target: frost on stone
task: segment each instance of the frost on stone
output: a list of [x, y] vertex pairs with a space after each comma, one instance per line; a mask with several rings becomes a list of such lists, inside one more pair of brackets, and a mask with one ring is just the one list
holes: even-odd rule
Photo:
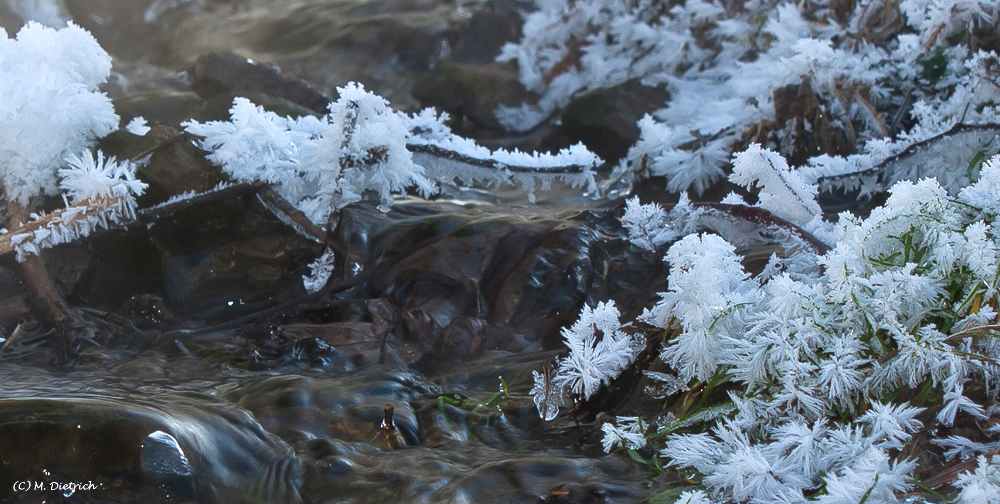
[[91, 147], [94, 141], [117, 129], [119, 120], [109, 98], [97, 88], [108, 79], [111, 68], [111, 58], [87, 31], [72, 23], [58, 30], [30, 22], [20, 30], [15, 38], [0, 37], [0, 109], [0, 158], [0, 180], [7, 198], [27, 206], [33, 196], [55, 194], [57, 187], [57, 169], [66, 166], [65, 159]]

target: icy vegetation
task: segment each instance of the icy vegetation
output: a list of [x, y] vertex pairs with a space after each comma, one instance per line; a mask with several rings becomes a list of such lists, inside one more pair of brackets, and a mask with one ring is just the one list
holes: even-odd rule
[[135, 197], [142, 194], [145, 184], [135, 179], [135, 164], [106, 158], [99, 151], [95, 157], [89, 150], [95, 140], [117, 129], [119, 120], [109, 98], [97, 89], [110, 75], [111, 58], [87, 31], [71, 23], [59, 30], [29, 22], [12, 40], [5, 35], [0, 41], [0, 129], [0, 153], [0, 187], [10, 203], [29, 209], [33, 198], [61, 193], [67, 206], [48, 215], [33, 214], [30, 222], [10, 222], [11, 230], [0, 236], [0, 250], [15, 249], [20, 260], [27, 254], [37, 254], [39, 250], [78, 239], [98, 227], [108, 227], [109, 223], [132, 219], [134, 215]]
[[[865, 170], [915, 144], [948, 131], [958, 123], [976, 124], [997, 123], [997, 55], [960, 43], [974, 30], [995, 30], [1000, 10], [995, 2], [976, 0], [876, 0], [846, 4], [823, 0], [797, 3], [755, 0], [734, 5], [713, 0], [685, 1], [537, 0], [537, 10], [527, 15], [520, 43], [506, 45], [497, 59], [517, 62], [522, 83], [540, 96], [536, 103], [498, 109], [497, 116], [508, 128], [525, 130], [535, 127], [579, 94], [640, 78], [645, 85], [665, 85], [672, 96], [663, 109], [640, 120], [641, 136], [618, 168], [623, 173], [645, 172], [667, 178], [670, 191], [693, 189], [700, 192], [724, 176], [732, 151], [754, 125], [757, 132], [773, 127], [781, 128], [777, 147], [790, 148], [803, 130], [840, 129], [848, 143], [864, 145], [861, 155], [850, 157], [819, 155], [802, 174], [814, 180]], [[770, 124], [785, 85], [820, 96], [819, 118], [795, 118], [785, 124]], [[948, 156], [951, 146], [943, 146], [937, 155], [971, 160], [981, 148], [998, 151], [989, 138], [963, 138], [967, 148]], [[902, 168], [912, 173], [888, 177], [886, 186], [904, 177], [938, 175], [941, 165], [926, 157], [927, 162]], [[917, 124], [903, 129], [902, 118], [911, 110]], [[969, 181], [967, 177], [944, 184], [951, 189]]]
[[[606, 450], [619, 445], [635, 451], [649, 441], [662, 443], [658, 456], [668, 465], [695, 468], [714, 497], [732, 502], [804, 502], [815, 497], [821, 502], [896, 502], [896, 494], [912, 489], [916, 461], [898, 455], [912, 437], [934, 426], [951, 427], [961, 415], [987, 422], [993, 414], [1000, 347], [996, 342], [1000, 242], [993, 231], [998, 224], [996, 184], [1000, 177], [1000, 155], [985, 161], [979, 179], [953, 198], [933, 179], [895, 183], [886, 202], [864, 219], [844, 213], [830, 231], [832, 250], [814, 257], [823, 270], [750, 275], [732, 246], [716, 234], [689, 234], [673, 241], [666, 250], [669, 290], [638, 319], [663, 333], [659, 358], [675, 373], [658, 379], [680, 381], [683, 391], [700, 387], [726, 390], [729, 397], [713, 407], [717, 422], [706, 433], [679, 429], [683, 424], [624, 417], [604, 428]], [[614, 350], [623, 339], [621, 326], [608, 317], [601, 332], [612, 337], [606, 345], [586, 339], [593, 336], [576, 325], [565, 333], [571, 356], [558, 362], [547, 391], [541, 375], [536, 375], [535, 399], [547, 419], [559, 393], [580, 401], [596, 391], [579, 385], [581, 370], [589, 370], [595, 387], [618, 376], [636, 354]], [[807, 189], [796, 191], [779, 155], [753, 148], [734, 157], [735, 164], [753, 163], [736, 170], [731, 178], [786, 197], [761, 199], [763, 206], [788, 215], [817, 205]], [[661, 207], [632, 202], [625, 216], [634, 244], [650, 250], [669, 242], [660, 238], [672, 221]], [[982, 465], [974, 475], [963, 476], [960, 502], [984, 502], [967, 497], [995, 483], [995, 470]], [[991, 449], [989, 444], [949, 440], [973, 455]], [[600, 328], [590, 308], [580, 318]], [[802, 211], [800, 222], [813, 214]]]
[[32, 196], [56, 194], [57, 186], [57, 170], [66, 165], [65, 158], [89, 148], [95, 139], [105, 136], [118, 128], [118, 118], [109, 98], [98, 90], [98, 86], [107, 80], [111, 69], [111, 58], [87, 31], [72, 24], [58, 31], [35, 23], [29, 23], [19, 31], [15, 39], [4, 37], [0, 41], [0, 97], [0, 129], [5, 132], [0, 138], [1, 165], [0, 178], [6, 197], [27, 205]]
[[361, 199], [365, 191], [376, 192], [384, 211], [393, 203], [393, 194], [412, 190], [425, 198], [436, 191], [435, 181], [451, 181], [457, 178], [469, 184], [476, 180], [497, 184], [519, 182], [531, 196], [537, 181], [545, 188], [557, 177], [573, 185], [593, 189], [594, 177], [591, 168], [601, 160], [580, 145], [553, 155], [528, 154], [516, 151], [491, 151], [468, 139], [453, 135], [445, 124], [447, 117], [427, 110], [411, 116], [391, 109], [386, 100], [353, 83], [338, 89], [339, 99], [329, 105], [329, 115], [287, 118], [265, 110], [244, 98], [235, 98], [230, 120], [201, 123], [193, 120], [184, 124], [186, 131], [204, 138], [199, 145], [210, 153], [206, 156], [236, 180], [246, 182], [265, 181], [317, 225], [325, 225], [331, 213]]
[[[676, 502], [893, 503], [924, 487], [918, 476], [943, 457], [977, 463], [952, 479], [957, 504], [997, 502], [1000, 491], [999, 429], [1000, 323], [1000, 59], [994, 51], [1000, 7], [986, 0], [745, 1], [697, 0], [536, 0], [519, 42], [506, 45], [497, 59], [517, 62], [523, 85], [538, 95], [536, 102], [497, 110], [499, 121], [511, 130], [527, 131], [550, 119], [575, 96], [635, 79], [670, 92], [662, 109], [639, 120], [640, 137], [611, 173], [617, 182], [662, 176], [678, 202], [669, 208], [635, 198], [626, 201], [620, 218], [629, 248], [661, 258], [667, 266], [666, 289], [631, 321], [611, 301], [594, 300], [562, 334], [567, 352], [533, 376], [532, 398], [543, 421], [592, 413], [599, 421], [604, 451], [624, 450], [636, 461], [697, 476]], [[444, 113], [394, 111], [386, 100], [351, 82], [322, 116], [283, 117], [241, 97], [234, 100], [228, 121], [183, 122], [184, 131], [229, 178], [215, 192], [244, 187], [272, 189], [308, 227], [325, 228], [338, 210], [369, 197], [385, 212], [402, 193], [430, 197], [444, 184], [519, 184], [529, 196], [558, 180], [594, 193], [598, 158], [580, 144], [550, 155], [487, 148], [451, 132]], [[119, 118], [99, 86], [108, 79], [112, 61], [88, 32], [71, 23], [57, 30], [29, 22], [14, 39], [0, 38], [0, 182], [9, 207], [26, 216], [46, 196], [62, 195], [65, 207], [0, 229], [0, 252], [17, 251], [20, 260], [132, 217], [145, 184], [135, 178], [136, 164], [90, 151], [96, 140], [118, 129]], [[711, 232], [705, 222], [738, 219], [739, 214], [754, 216], [750, 227], [776, 250], [760, 268], [739, 253], [747, 245]], [[334, 244], [329, 245], [302, 279], [307, 292], [319, 292], [335, 272]], [[820, 202], [829, 193], [866, 207], [834, 216]], [[606, 398], [635, 392], [625, 404], [648, 404], [637, 411], [582, 411], [615, 402]], [[692, 197], [723, 186], [734, 191], [720, 201], [694, 202]], [[163, 1], [146, 13], [147, 22], [169, 8], [201, 2]], [[138, 136], [151, 131], [145, 120], [136, 116], [124, 129]], [[175, 193], [160, 209], [200, 195]]]
[[[677, 502], [752, 502], [895, 503], [922, 484], [915, 476], [927, 462], [914, 445], [931, 441], [950, 458], [980, 456], [977, 469], [957, 477], [958, 503], [997, 502], [996, 430], [985, 430], [974, 439], [942, 433], [961, 422], [995, 423], [1000, 351], [997, 320], [1000, 246], [998, 227], [1000, 183], [1000, 62], [996, 53], [976, 47], [981, 36], [991, 37], [1000, 17], [995, 1], [943, 0], [773, 2], [538, 0], [526, 18], [521, 42], [507, 45], [497, 59], [517, 62], [523, 85], [539, 94], [538, 102], [497, 110], [497, 117], [510, 128], [529, 129], [550, 118], [576, 95], [636, 79], [665, 87], [672, 94], [663, 109], [639, 120], [641, 136], [615, 170], [625, 178], [665, 176], [668, 190], [682, 195], [671, 209], [630, 199], [621, 219], [632, 245], [661, 255], [669, 267], [668, 290], [635, 321], [614, 326], [611, 347], [622, 339], [615, 331], [648, 335], [648, 346], [659, 353], [653, 363], [621, 362], [599, 352], [602, 345], [569, 340], [578, 327], [566, 332], [570, 357], [557, 360], [551, 375], [536, 373], [533, 394], [543, 419], [556, 418], [554, 407], [576, 415], [591, 395], [617, 393], [610, 384], [622, 374], [642, 374], [654, 399], [667, 399], [665, 412], [650, 416], [627, 411], [602, 425], [605, 451], [621, 448], [657, 469], [666, 466], [698, 472], [701, 489], [685, 492]], [[695, 225], [696, 217], [728, 205], [756, 207], [785, 222], [773, 229], [807, 231], [830, 249], [786, 248], [759, 271], [748, 271], [734, 244]], [[885, 192], [884, 201], [864, 217], [845, 213], [826, 221], [818, 198], [824, 191], [863, 198]], [[700, 193], [725, 179], [747, 191], [728, 195], [720, 204], [692, 204], [686, 192]], [[569, 387], [582, 367], [600, 379], [598, 391]], [[801, 152], [799, 137], [844, 139], [836, 148], [809, 143], [809, 152]], [[786, 117], [790, 95], [813, 112]], [[594, 318], [587, 307], [580, 320]]]

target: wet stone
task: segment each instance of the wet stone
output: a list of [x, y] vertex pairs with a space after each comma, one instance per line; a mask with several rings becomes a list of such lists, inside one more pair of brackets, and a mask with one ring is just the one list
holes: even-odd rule
[[209, 53], [198, 58], [189, 70], [191, 89], [204, 98], [220, 94], [233, 94], [243, 96], [248, 92], [261, 93], [284, 98], [318, 113], [325, 113], [330, 100], [307, 82], [284, 75], [276, 66], [258, 64], [247, 58], [233, 53]]
[[[452, 116], [456, 130], [482, 128], [493, 131], [502, 129], [493, 113], [499, 105], [518, 105], [532, 98], [519, 81], [514, 67], [495, 63], [480, 66], [454, 63], [443, 64], [421, 75], [414, 84], [412, 94], [423, 106], [434, 107], [447, 112]], [[470, 121], [472, 125], [462, 125], [463, 120]]]
[[181, 131], [175, 127], [155, 125], [145, 135], [140, 137], [121, 129], [102, 139], [98, 146], [110, 155], [115, 155], [120, 159], [132, 157], [152, 149], [147, 163], [140, 164], [137, 170], [137, 178], [148, 184], [146, 191], [136, 202], [140, 208], [163, 202], [170, 197], [188, 192], [202, 192], [210, 190], [224, 180], [221, 169], [212, 165], [205, 157], [205, 153], [193, 145], [187, 137], [181, 135]]
[[168, 433], [158, 430], [148, 435], [141, 445], [140, 457], [142, 470], [147, 474], [165, 476], [190, 476], [193, 472], [187, 457], [178, 444], [176, 439]]
[[304, 294], [301, 275], [307, 273], [306, 265], [319, 253], [320, 245], [298, 235], [252, 198], [244, 203], [239, 199], [197, 206], [157, 221], [150, 231], [154, 245], [160, 250], [165, 278], [164, 286], [168, 307], [175, 312], [197, 317], [227, 319], [275, 305]]
[[521, 11], [530, 7], [527, 2], [512, 0], [494, 0], [483, 5], [470, 15], [468, 21], [457, 29], [452, 39], [449, 57], [452, 62], [463, 64], [485, 65], [493, 62], [505, 43], [515, 41], [520, 37], [523, 20]]
[[612, 162], [624, 156], [639, 137], [637, 121], [647, 114], [663, 108], [670, 98], [669, 92], [663, 87], [646, 87], [637, 80], [631, 80], [623, 84], [611, 88], [596, 90], [573, 99], [565, 107], [561, 116], [560, 132], [574, 142], [581, 142], [606, 161]]

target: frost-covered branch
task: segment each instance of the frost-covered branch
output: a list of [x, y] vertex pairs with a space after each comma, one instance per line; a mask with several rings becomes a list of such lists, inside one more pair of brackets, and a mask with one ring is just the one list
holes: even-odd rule
[[88, 235], [97, 228], [107, 228], [113, 223], [133, 220], [135, 216], [135, 198], [143, 193], [147, 184], [135, 179], [135, 165], [128, 161], [119, 162], [114, 158], [105, 159], [100, 150], [95, 158], [89, 150], [67, 159], [70, 167], [59, 170], [61, 180], [59, 186], [63, 191], [66, 202], [66, 207], [45, 215], [36, 215], [32, 220], [17, 227], [0, 236], [0, 254], [16, 250], [20, 261], [27, 254], [38, 254], [40, 250], [64, 243], [68, 243]]
[[[527, 15], [521, 41], [503, 47], [499, 61], [517, 61], [522, 84], [541, 95], [536, 103], [498, 109], [500, 122], [512, 130], [529, 129], [549, 117], [580, 93], [637, 79], [650, 86], [665, 85], [671, 96], [664, 108], [640, 120], [640, 137], [618, 168], [618, 174], [665, 176], [670, 192], [692, 189], [701, 193], [725, 175], [734, 147], [746, 145], [748, 132], [766, 130], [768, 146], [794, 148], [799, 134], [817, 138], [821, 144], [831, 139], [817, 137], [842, 133], [851, 151], [867, 142], [876, 154], [903, 123], [916, 122], [904, 133], [899, 149], [926, 135], [939, 133], [952, 123], [996, 123], [998, 96], [996, 54], [963, 47], [979, 30], [986, 34], [1000, 19], [1000, 8], [981, 0], [902, 0], [898, 2], [860, 2], [847, 7], [829, 2], [741, 2], [739, 9], [715, 0], [618, 2], [607, 0], [536, 1], [537, 10]], [[806, 103], [788, 103], [785, 87], [805, 89], [811, 109], [789, 114]], [[810, 156], [836, 153], [811, 151], [803, 154]]]
[[845, 157], [820, 156], [811, 160], [810, 166], [803, 168], [803, 174], [825, 191], [837, 188], [848, 190], [860, 189], [863, 196], [879, 192], [901, 180], [915, 180], [925, 177], [935, 177], [953, 194], [971, 183], [978, 173], [980, 163], [1000, 151], [1000, 123], [988, 123], [978, 124], [956, 123], [946, 130], [928, 137], [913, 141], [902, 141], [872, 146], [873, 152]]
[[545, 187], [556, 177], [592, 190], [594, 185], [592, 169], [600, 160], [580, 145], [553, 156], [486, 149], [467, 139], [456, 136], [445, 125], [446, 116], [427, 111], [412, 116], [390, 110], [387, 102], [354, 83], [339, 89], [340, 98], [330, 105], [330, 113], [321, 117], [286, 118], [264, 110], [241, 97], [234, 101], [231, 121], [202, 123], [192, 121], [185, 123], [186, 131], [203, 139], [198, 144], [209, 153], [207, 157], [239, 182], [266, 182], [317, 225], [325, 226], [331, 213], [352, 202], [360, 200], [364, 191], [377, 191], [383, 211], [393, 203], [392, 193], [415, 187], [419, 194], [427, 196], [436, 191], [435, 181], [449, 182], [457, 178], [467, 182], [479, 180], [500, 184], [518, 181], [531, 193], [537, 180]]

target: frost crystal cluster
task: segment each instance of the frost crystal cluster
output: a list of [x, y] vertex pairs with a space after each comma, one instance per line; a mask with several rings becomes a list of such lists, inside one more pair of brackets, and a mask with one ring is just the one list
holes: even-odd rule
[[[847, 157], [812, 151], [811, 170], [803, 173], [813, 183], [824, 177], [823, 188], [859, 185], [858, 179], [842, 180], [844, 174], [866, 173], [866, 190], [882, 189], [903, 178], [941, 175], [941, 164], [931, 161], [896, 165], [893, 156], [951, 130], [958, 123], [980, 125], [997, 123], [997, 77], [1000, 70], [995, 53], [969, 47], [971, 33], [992, 33], [1000, 19], [1000, 9], [995, 2], [979, 0], [913, 0], [852, 2], [751, 0], [737, 4], [715, 0], [670, 1], [666, 0], [535, 0], [535, 10], [526, 16], [521, 41], [505, 46], [497, 60], [517, 62], [522, 83], [540, 96], [535, 103], [499, 108], [497, 116], [509, 129], [529, 129], [548, 119], [573, 98], [585, 92], [637, 79], [648, 86], [665, 85], [671, 96], [667, 104], [639, 122], [641, 136], [618, 168], [620, 173], [665, 176], [671, 191], [691, 189], [701, 192], [723, 177], [735, 145], [747, 146], [746, 137], [769, 137], [780, 154], [790, 155], [799, 135], [842, 133], [847, 150], [863, 145], [861, 154]], [[989, 140], [992, 136], [966, 135], [945, 147], [930, 146], [942, 160], [970, 162], [982, 148], [996, 154], [1000, 147]], [[789, 89], [801, 96], [815, 97], [816, 116], [783, 118], [783, 124], [773, 124]], [[886, 174], [880, 179], [865, 171], [884, 161]], [[973, 179], [956, 175], [955, 191]]]
[[550, 377], [533, 371], [535, 383], [531, 393], [543, 419], [550, 420], [556, 417], [559, 406], [564, 404], [567, 395], [584, 400], [595, 394], [602, 385], [608, 384], [615, 378], [634, 360], [644, 347], [642, 338], [622, 331], [619, 312], [613, 302], [600, 303], [594, 308], [587, 307], [583, 309], [577, 322], [563, 331], [563, 338], [569, 350], [568, 355], [557, 360], [554, 372]]
[[59, 30], [29, 22], [14, 39], [0, 38], [0, 129], [0, 186], [7, 201], [29, 209], [33, 198], [62, 192], [66, 207], [47, 215], [34, 215], [30, 222], [11, 222], [11, 230], [0, 235], [0, 250], [16, 250], [20, 259], [41, 249], [68, 242], [87, 235], [94, 229], [134, 217], [135, 197], [142, 194], [146, 184], [135, 180], [135, 164], [107, 159], [99, 151], [96, 157], [89, 150], [95, 140], [117, 129], [119, 120], [108, 97], [97, 89], [110, 75], [111, 59], [87, 31], [71, 23]]
[[447, 117], [428, 110], [412, 116], [392, 110], [386, 100], [353, 83], [338, 89], [339, 99], [329, 105], [329, 113], [321, 117], [287, 118], [265, 110], [244, 98], [235, 98], [230, 121], [201, 122], [185, 122], [186, 131], [204, 138], [199, 145], [209, 152], [208, 159], [220, 166], [234, 179], [246, 182], [262, 181], [272, 185], [279, 194], [301, 210], [316, 224], [324, 225], [332, 212], [360, 199], [365, 191], [377, 192], [383, 211], [393, 203], [393, 194], [415, 188], [419, 195], [428, 196], [436, 191], [435, 181], [450, 181], [457, 177], [465, 181], [482, 180], [495, 183], [520, 182], [530, 194], [537, 179], [546, 187], [555, 177], [592, 188], [594, 183], [590, 168], [599, 162], [598, 158], [580, 145], [552, 156], [490, 150], [477, 145], [473, 141], [453, 135], [444, 123]]
[[[864, 219], [844, 213], [828, 230], [833, 248], [814, 257], [823, 269], [794, 275], [782, 270], [754, 276], [745, 270], [733, 246], [715, 234], [686, 234], [668, 246], [664, 259], [669, 265], [668, 290], [640, 319], [665, 331], [660, 358], [683, 383], [726, 389], [729, 397], [708, 415], [691, 411], [686, 415], [721, 418], [708, 432], [684, 431], [692, 422], [667, 422], [639, 431], [634, 416], [603, 426], [606, 450], [620, 445], [633, 450], [653, 437], [661, 439], [663, 460], [670, 465], [693, 468], [704, 476], [703, 483], [716, 497], [733, 502], [896, 502], [897, 495], [913, 488], [911, 476], [918, 463], [898, 454], [916, 434], [938, 425], [951, 426], [961, 417], [988, 420], [1000, 372], [1000, 348], [995, 335], [1000, 274], [1000, 239], [994, 230], [1000, 221], [996, 193], [1000, 176], [1000, 155], [984, 162], [979, 179], [952, 198], [936, 180], [902, 181], [892, 186], [888, 200]], [[787, 197], [773, 211], [815, 209], [815, 201], [779, 156], [754, 146], [734, 158], [738, 167], [732, 178]], [[669, 243], [655, 238], [655, 228], [667, 226], [669, 213], [655, 206], [631, 202], [625, 216], [634, 244], [652, 251]], [[978, 471], [959, 480], [962, 502], [985, 502], [972, 497], [995, 485], [995, 467], [982, 462]], [[980, 454], [994, 445], [953, 437], [938, 444], [959, 447], [949, 453]], [[570, 359], [560, 360], [556, 376], [574, 376], [562, 370]], [[975, 396], [966, 392], [971, 383], [977, 383]], [[800, 222], [812, 215], [812, 210], [801, 213]]]
[[36, 23], [28, 23], [14, 38], [0, 37], [0, 132], [0, 179], [6, 198], [27, 206], [32, 196], [56, 194], [57, 186], [57, 170], [67, 165], [66, 158], [90, 148], [93, 142], [117, 129], [119, 120], [109, 98], [97, 88], [108, 79], [111, 68], [111, 58], [87, 31], [71, 23], [59, 31]]

